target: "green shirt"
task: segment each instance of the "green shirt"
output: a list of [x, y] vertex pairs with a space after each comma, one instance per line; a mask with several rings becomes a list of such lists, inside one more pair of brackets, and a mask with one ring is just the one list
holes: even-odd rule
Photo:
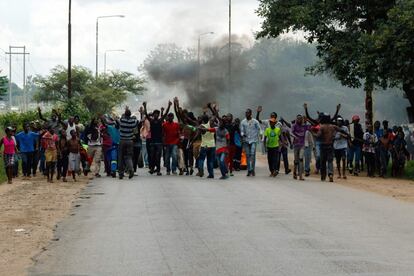
[[266, 128], [264, 135], [267, 139], [266, 140], [266, 146], [269, 148], [277, 148], [279, 145], [279, 139], [281, 134], [281, 130], [279, 127], [275, 127], [273, 130], [271, 127], [267, 127], [269, 128]]

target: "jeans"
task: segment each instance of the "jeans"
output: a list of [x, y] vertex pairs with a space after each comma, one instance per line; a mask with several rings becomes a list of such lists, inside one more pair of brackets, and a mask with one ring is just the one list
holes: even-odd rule
[[329, 176], [333, 176], [333, 149], [332, 145], [324, 145], [322, 143], [320, 147], [321, 151], [321, 180], [325, 180], [328, 173]]
[[145, 168], [146, 167], [150, 166], [149, 165], [148, 157], [147, 142], [145, 141], [142, 142], [141, 152]]
[[248, 143], [243, 143], [243, 147], [246, 155], [247, 167], [248, 172], [250, 172], [255, 171], [256, 155], [256, 147], [257, 143], [254, 142], [250, 144]]
[[305, 147], [304, 150], [304, 169], [305, 173], [309, 174], [311, 170], [310, 166], [312, 158], [312, 153], [313, 149], [310, 147]]
[[316, 165], [316, 169], [318, 172], [321, 168], [320, 161], [321, 163], [321, 142], [319, 141], [315, 141], [315, 157]]
[[[349, 149], [348, 161], [350, 170], [354, 168], [356, 173], [359, 173], [360, 171], [361, 154], [362, 154], [361, 150], [361, 146], [357, 145], [351, 145], [351, 146]], [[355, 161], [355, 167], [353, 166], [354, 162]], [[355, 157], [355, 160], [354, 159]]]
[[150, 150], [150, 171], [159, 173], [161, 170], [161, 158], [163, 145], [158, 143], [151, 143]]
[[278, 172], [278, 166], [280, 153], [279, 155], [279, 148], [277, 147], [275, 148], [267, 148], [267, 155], [269, 170], [271, 173], [275, 173]]
[[284, 167], [286, 175], [289, 171], [288, 151], [287, 147], [282, 147], [284, 146], [280, 147], [279, 148], [279, 156], [276, 170], [279, 171], [280, 171], [280, 163], [283, 158]]
[[386, 176], [387, 173], [389, 153], [388, 150], [382, 147], [380, 149], [380, 164], [381, 169], [380, 174], [382, 176]]
[[367, 152], [365, 152], [365, 156], [367, 168], [367, 172], [369, 177], [370, 177], [374, 176], [375, 172], [375, 153]]
[[22, 161], [22, 165], [23, 175], [26, 176], [30, 176], [32, 170], [34, 158], [34, 152], [22, 152], [21, 155]]
[[34, 153], [33, 161], [32, 166], [32, 174], [35, 175], [36, 175], [38, 166], [39, 165], [40, 155], [40, 151], [38, 150], [37, 149]]
[[301, 179], [304, 171], [303, 158], [304, 160], [304, 147], [299, 146], [295, 146], [294, 149], [294, 175], [299, 176]]
[[141, 151], [141, 145], [134, 145], [133, 148], [133, 159], [132, 157], [133, 163], [133, 168], [134, 172], [136, 172], [138, 168], [139, 159]]
[[102, 147], [104, 159], [104, 163], [105, 173], [110, 174], [111, 172], [111, 156], [112, 146], [105, 145]]
[[184, 148], [184, 157], [185, 165], [186, 169], [191, 168], [193, 168], [194, 162], [193, 151], [193, 147], [191, 144], [189, 147], [187, 146], [189, 142], [188, 140], [184, 140], [183, 142]]
[[[339, 175], [343, 174], [343, 176], [346, 176], [346, 168], [347, 152], [348, 152], [347, 148], [342, 148], [344, 149], [335, 149], [334, 151], [336, 162], [337, 168]], [[341, 160], [342, 162], [342, 171], [341, 168]]]
[[67, 175], [69, 161], [68, 158], [68, 154], [66, 153], [62, 153], [62, 155], [58, 158], [57, 165], [57, 174], [58, 178], [62, 177], [66, 177]]
[[133, 172], [133, 164], [132, 160], [133, 150], [133, 141], [131, 140], [121, 140], [119, 146], [118, 163], [118, 167], [119, 175], [122, 177], [126, 170], [130, 173]]
[[226, 160], [227, 160], [228, 153], [224, 152], [220, 152], [218, 157], [219, 161], [219, 165], [221, 173], [223, 177], [227, 175], [228, 173], [228, 169]]
[[208, 173], [210, 177], [214, 177], [214, 166], [215, 152], [215, 148], [213, 147], [208, 148], [206, 147], [202, 147], [200, 150], [200, 155], [198, 159], [198, 168], [202, 173], [204, 170], [204, 161], [207, 157], [207, 165]]
[[178, 165], [178, 146], [176, 145], [166, 145], [165, 160], [164, 160], [167, 170], [167, 172], [176, 172]]

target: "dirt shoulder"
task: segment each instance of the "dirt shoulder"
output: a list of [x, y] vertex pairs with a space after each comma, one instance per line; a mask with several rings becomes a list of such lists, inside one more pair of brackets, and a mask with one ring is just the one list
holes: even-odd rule
[[56, 181], [55, 183], [47, 183], [43, 177], [38, 177], [25, 181], [17, 179], [12, 185], [4, 184], [0, 185], [0, 263], [0, 270], [2, 275], [26, 275], [26, 268], [33, 264], [32, 257], [41, 252], [54, 237], [54, 231], [56, 224], [69, 214], [73, 202], [79, 195], [82, 189], [86, 186], [88, 179], [83, 177], [79, 178], [78, 182], [70, 182], [64, 183]]
[[335, 182], [342, 185], [354, 188], [372, 192], [386, 196], [392, 197], [401, 200], [414, 203], [414, 181], [401, 179], [386, 178], [374, 177], [376, 178], [371, 178], [363, 176], [357, 177], [351, 176], [346, 180], [340, 179], [342, 180], [335, 179]]

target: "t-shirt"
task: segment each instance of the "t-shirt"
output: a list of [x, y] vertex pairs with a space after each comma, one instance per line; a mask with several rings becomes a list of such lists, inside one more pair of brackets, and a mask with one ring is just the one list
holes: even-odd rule
[[113, 143], [118, 145], [120, 142], [120, 133], [118, 129], [112, 125], [107, 125], [107, 132], [110, 136]]
[[133, 117], [127, 117], [123, 116], [120, 120], [119, 122], [119, 126], [120, 136], [121, 140], [133, 140], [134, 136], [134, 129], [138, 127], [138, 122], [136, 118], [132, 116]]
[[162, 122], [159, 118], [158, 120], [151, 120], [150, 126], [151, 132], [151, 143], [160, 144], [164, 143], [163, 142], [163, 133]]
[[27, 133], [26, 133], [23, 131], [16, 135], [16, 139], [18, 143], [20, 152], [25, 153], [30, 152], [34, 152], [35, 150], [35, 145], [38, 141], [39, 138], [39, 134], [34, 132], [30, 131]]
[[56, 150], [56, 143], [59, 139], [57, 135], [55, 134], [52, 135], [50, 132], [46, 132], [42, 137], [41, 142], [42, 140], [42, 147], [46, 150]]
[[216, 145], [217, 153], [219, 153], [224, 152], [228, 150], [227, 145], [228, 145], [227, 142], [230, 138], [230, 136], [229, 132], [226, 128], [222, 128], [216, 127], [214, 130], [216, 134]]
[[364, 143], [363, 146], [363, 151], [369, 153], [375, 153], [375, 146], [378, 141], [376, 134], [372, 134], [368, 132], [365, 132], [363, 136]]
[[310, 127], [311, 126], [302, 124], [303, 125], [295, 124], [292, 127], [292, 133], [294, 137], [293, 144], [296, 147], [304, 147], [305, 141], [305, 137], [306, 131], [310, 129]]
[[[336, 132], [334, 140], [334, 149], [338, 150], [341, 149], [347, 149], [348, 147], [348, 139], [341, 134], [340, 132]], [[340, 127], [340, 129], [346, 133], [349, 134], [349, 131], [347, 127], [345, 126]]]
[[[206, 133], [202, 134], [202, 140], [201, 147], [214, 148], [215, 146], [215, 142], [214, 133], [210, 132], [211, 131], [206, 131]], [[207, 129], [211, 128], [210, 127], [210, 123], [200, 125]]]
[[180, 141], [180, 126], [179, 124], [175, 122], [171, 122], [171, 123], [167, 121], [163, 124], [164, 140], [164, 144], [169, 145], [178, 145]]
[[281, 133], [281, 129], [278, 127], [273, 128], [269, 127], [265, 129], [264, 135], [266, 138], [266, 146], [269, 148], [275, 148], [279, 147], [279, 140]]
[[68, 140], [71, 139], [71, 131], [74, 130], [76, 131], [76, 126], [74, 123], [72, 126], [68, 123], [66, 130], [66, 137]]

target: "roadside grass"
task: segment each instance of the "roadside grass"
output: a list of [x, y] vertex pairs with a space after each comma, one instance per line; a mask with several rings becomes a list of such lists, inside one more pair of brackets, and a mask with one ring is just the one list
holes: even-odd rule
[[4, 166], [4, 162], [2, 156], [0, 159], [0, 185], [7, 181], [7, 178]]
[[405, 168], [404, 172], [404, 176], [409, 179], [414, 180], [414, 160], [410, 160], [412, 161], [408, 161]]

